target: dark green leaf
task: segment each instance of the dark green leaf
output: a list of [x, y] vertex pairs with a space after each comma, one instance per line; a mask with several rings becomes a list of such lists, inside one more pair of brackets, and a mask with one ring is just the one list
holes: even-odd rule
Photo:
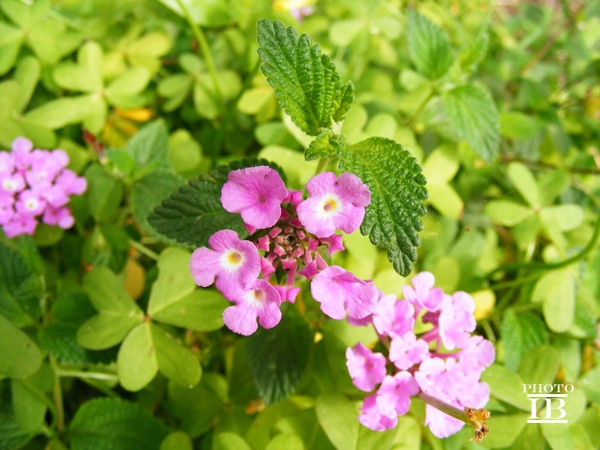
[[169, 197], [148, 216], [148, 223], [159, 232], [167, 237], [197, 248], [206, 245], [210, 236], [217, 231], [224, 229], [229, 229], [238, 232], [240, 238], [246, 237], [248, 233], [239, 214], [231, 214], [222, 207], [220, 200], [222, 186], [227, 180], [228, 173], [239, 168], [263, 165], [269, 165], [277, 169], [274, 165], [265, 160], [259, 159], [247, 159], [239, 162], [231, 163], [227, 166], [219, 166], [207, 174], [203, 174], [197, 179], [192, 180]]
[[417, 68], [422, 74], [431, 79], [437, 79], [444, 75], [453, 63], [454, 58], [446, 33], [425, 17], [411, 9], [408, 10], [408, 25], [407, 32], [410, 57]]
[[417, 256], [417, 248], [420, 244], [419, 232], [423, 227], [421, 217], [427, 214], [423, 202], [427, 197], [426, 181], [415, 158], [399, 144], [391, 140], [376, 137], [354, 144], [340, 155], [340, 168], [355, 174], [369, 187], [371, 194], [371, 203], [367, 208], [361, 231], [364, 235], [368, 234], [373, 244], [387, 249], [388, 258], [398, 273], [406, 277], [410, 273]]
[[10, 450], [23, 448], [26, 443], [34, 437], [36, 433], [29, 430], [25, 430], [21, 429], [14, 416], [0, 412], [0, 450]]
[[126, 145], [125, 150], [134, 160], [137, 166], [141, 168], [150, 164], [167, 163], [168, 141], [168, 131], [165, 124], [162, 120], [157, 120], [146, 126], [133, 136]]
[[4, 244], [0, 243], [0, 313], [10, 320], [18, 327], [22, 327], [31, 324], [40, 314], [39, 300], [42, 293], [41, 277], [34, 272], [33, 261], [26, 261], [22, 255]]
[[330, 130], [325, 130], [314, 140], [310, 144], [305, 153], [305, 159], [309, 161], [326, 157], [331, 157], [338, 156], [343, 150], [345, 146], [344, 141], [342, 136], [336, 135]]
[[261, 69], [274, 89], [281, 106], [297, 125], [309, 135], [316, 136], [320, 134], [322, 128], [330, 128], [334, 123], [343, 120], [354, 98], [352, 83], [343, 83], [333, 63], [327, 55], [322, 54], [319, 46], [312, 43], [306, 34], [298, 35], [294, 29], [281, 23], [264, 19], [259, 21], [257, 26], [259, 47], [258, 51], [261, 61]]
[[444, 107], [450, 124], [461, 138], [465, 140], [482, 159], [489, 163], [496, 157], [500, 140], [499, 135], [499, 114], [492, 98], [487, 92], [475, 85], [465, 85], [452, 89], [443, 95]]
[[267, 403], [273, 403], [285, 398], [295, 391], [306, 371], [313, 346], [313, 337], [310, 329], [304, 318], [292, 307], [288, 307], [284, 312], [282, 320], [275, 328], [266, 330], [262, 328], [248, 338], [246, 342], [250, 369], [261, 397]]
[[72, 450], [159, 450], [161, 442], [167, 435], [169, 431], [163, 422], [150, 415], [139, 406], [135, 404], [112, 398], [99, 398], [88, 401], [80, 407], [71, 423], [69, 435]]
[[532, 313], [523, 313], [517, 314], [513, 311], [509, 309], [504, 316], [501, 331], [502, 338], [504, 343], [503, 347], [505, 352], [505, 366], [514, 371], [518, 368], [522, 357], [527, 354], [533, 348], [537, 346], [548, 342], [548, 332], [542, 319], [538, 316]]

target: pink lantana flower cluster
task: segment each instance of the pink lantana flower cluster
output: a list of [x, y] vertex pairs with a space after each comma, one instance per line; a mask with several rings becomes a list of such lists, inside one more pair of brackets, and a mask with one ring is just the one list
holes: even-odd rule
[[[398, 299], [393, 295], [382, 296], [369, 319], [389, 354], [374, 352], [360, 343], [346, 350], [347, 366], [354, 385], [359, 389], [368, 392], [376, 391], [364, 399], [358, 421], [372, 430], [383, 430], [393, 428], [397, 425], [398, 417], [407, 413], [413, 396], [421, 394], [441, 401], [461, 411], [465, 408], [481, 408], [489, 401], [490, 387], [479, 379], [483, 370], [494, 362], [495, 354], [493, 344], [479, 336], [470, 336], [476, 325], [473, 315], [475, 306], [472, 296], [462, 291], [449, 296], [434, 286], [434, 278], [431, 273], [423, 272], [412, 278], [412, 286], [406, 285], [403, 289], [404, 299]], [[428, 404], [426, 408], [426, 423], [436, 437], [447, 437], [459, 431], [465, 423]], [[417, 336], [414, 330], [417, 319], [425, 325], [429, 324], [429, 330]]]
[[277, 325], [281, 319], [280, 304], [285, 301], [294, 302], [300, 288], [295, 285], [298, 275], [311, 281], [311, 293], [325, 314], [335, 319], [349, 318], [360, 320], [372, 314], [379, 298], [378, 290], [369, 282], [362, 281], [341, 267], [328, 265], [325, 257], [343, 249], [342, 238], [336, 231], [351, 233], [359, 227], [365, 215], [365, 208], [370, 202], [370, 193], [366, 185], [352, 173], [342, 173], [339, 177], [329, 171], [312, 177], [307, 184], [308, 198], [304, 199], [301, 191], [288, 190], [277, 171], [267, 166], [256, 166], [230, 172], [221, 192], [221, 202], [225, 210], [240, 214], [252, 236], [247, 240], [241, 240], [235, 231], [221, 229], [209, 238], [209, 247], [195, 249], [190, 264], [192, 275], [199, 286], [206, 287], [213, 284], [234, 304], [226, 309], [223, 316], [225, 325], [237, 334], [248, 335], [254, 333], [258, 327], [271, 328]]
[[67, 205], [71, 195], [80, 195], [87, 189], [87, 181], [65, 167], [69, 164], [69, 156], [62, 150], [51, 151], [35, 149], [29, 140], [21, 137], [13, 142], [11, 152], [0, 152], [0, 225], [9, 238], [25, 234], [33, 235], [40, 220], [49, 225], [57, 225], [65, 230], [74, 224], [74, 219]]

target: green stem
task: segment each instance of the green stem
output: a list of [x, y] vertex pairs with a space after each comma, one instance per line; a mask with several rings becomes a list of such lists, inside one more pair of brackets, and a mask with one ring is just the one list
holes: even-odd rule
[[224, 102], [218, 83], [218, 78], [214, 61], [211, 51], [205, 36], [202, 30], [193, 20], [189, 11], [181, 0], [177, 0], [177, 4], [178, 4], [195, 37], [199, 44], [212, 80], [215, 94], [220, 104], [223, 106]]
[[159, 259], [159, 255], [146, 247], [140, 243], [134, 240], [130, 239], [129, 244], [137, 250], [137, 251], [154, 260], [158, 260]]
[[56, 359], [52, 356], [50, 356], [49, 361], [50, 361], [50, 365], [55, 375], [55, 381], [53, 389], [53, 398], [55, 407], [57, 432], [60, 434], [64, 431], [65, 425], [64, 406], [62, 393], [61, 380], [59, 374], [60, 368], [59, 370], [58, 365]]
[[418, 397], [426, 403], [432, 406], [448, 415], [457, 419], [467, 424], [471, 425], [472, 423], [468, 416], [466, 415], [464, 411], [438, 399], [428, 395], [420, 391]]
[[57, 377], [70, 377], [82, 379], [87, 379], [107, 381], [118, 381], [118, 377], [116, 374], [100, 372], [75, 371], [73, 370], [64, 370], [58, 369], [56, 372]]

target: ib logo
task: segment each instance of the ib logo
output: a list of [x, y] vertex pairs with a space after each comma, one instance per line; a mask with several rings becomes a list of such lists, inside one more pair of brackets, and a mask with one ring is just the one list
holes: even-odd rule
[[567, 423], [565, 407], [566, 403], [565, 399], [567, 398], [569, 393], [573, 392], [574, 388], [573, 384], [523, 384], [523, 392], [526, 393], [531, 403], [531, 415], [528, 419], [528, 423]]

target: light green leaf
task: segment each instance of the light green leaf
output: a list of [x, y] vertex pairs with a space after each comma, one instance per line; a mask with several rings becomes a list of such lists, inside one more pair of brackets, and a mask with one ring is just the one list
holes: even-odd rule
[[329, 439], [338, 450], [356, 449], [359, 435], [359, 423], [357, 419], [358, 412], [357, 405], [341, 394], [333, 393], [321, 394], [317, 399], [315, 409], [319, 422]]
[[526, 114], [516, 111], [509, 112], [504, 112], [500, 114], [500, 131], [501, 135], [509, 138], [523, 140], [531, 139], [540, 133], [543, 129], [542, 125], [537, 120]]
[[445, 92], [443, 96], [443, 102], [445, 111], [450, 124], [455, 130], [459, 137], [465, 140], [482, 159], [489, 163], [494, 160], [498, 152], [499, 140], [499, 125], [498, 112], [491, 96], [485, 91], [476, 85], [464, 85]]
[[535, 179], [528, 168], [523, 164], [519, 162], [514, 162], [509, 165], [507, 173], [508, 177], [513, 185], [519, 192], [527, 202], [531, 206], [535, 208], [541, 205], [539, 188]]
[[120, 281], [112, 271], [105, 267], [96, 267], [85, 276], [83, 284], [86, 292], [95, 308], [101, 312], [112, 312], [131, 316], [141, 320], [143, 313], [139, 307], [128, 295]]
[[553, 382], [559, 369], [560, 361], [560, 354], [556, 349], [548, 345], [540, 345], [527, 352], [527, 357], [522, 359], [518, 372], [524, 382], [531, 384], [549, 384]]
[[31, 98], [39, 80], [41, 72], [41, 67], [39, 62], [35, 57], [28, 56], [21, 59], [15, 71], [14, 78], [19, 84], [19, 99], [14, 109], [18, 112], [22, 112], [28, 104]]
[[303, 442], [300, 437], [295, 434], [287, 433], [283, 434], [280, 434], [276, 436], [270, 441], [265, 450], [304, 450], [305, 448]]
[[529, 354], [530, 350], [537, 346], [548, 342], [548, 332], [541, 318], [535, 314], [526, 312], [517, 314], [512, 310], [508, 310], [503, 317], [501, 333], [505, 355], [505, 366], [509, 369], [514, 371], [518, 368], [522, 358]]
[[565, 232], [567, 231], [571, 231], [579, 227], [584, 222], [584, 212], [580, 205], [573, 204], [563, 204], [543, 208], [540, 212], [540, 217], [542, 224], [556, 226], [558, 230]]
[[39, 430], [44, 422], [47, 407], [45, 401], [44, 392], [36, 386], [31, 377], [25, 380], [13, 380], [11, 384], [12, 404], [16, 421], [20, 424], [21, 429], [29, 431]]
[[485, 213], [492, 222], [505, 226], [512, 227], [522, 222], [529, 217], [533, 215], [533, 211], [529, 208], [509, 200], [498, 200], [496, 201], [491, 201], [485, 205]]
[[0, 315], [0, 353], [2, 356], [0, 359], [0, 374], [11, 378], [20, 379], [28, 377], [36, 372], [41, 365], [43, 356], [37, 346], [28, 336], [2, 315]]
[[600, 365], [598, 365], [593, 368], [584, 374], [579, 381], [581, 387], [584, 391], [588, 399], [593, 402], [600, 403]]
[[237, 103], [237, 107], [242, 113], [250, 115], [257, 115], [273, 98], [273, 92], [271, 88], [267, 86], [258, 86], [244, 91]]
[[488, 27], [486, 23], [485, 29], [480, 32], [476, 38], [459, 53], [458, 58], [461, 67], [466, 70], [474, 70], [484, 58], [487, 52], [489, 44], [489, 38]]
[[129, 333], [134, 327], [142, 322], [142, 318], [111, 312], [102, 312], [88, 320], [80, 327], [77, 333], [77, 342], [83, 347], [92, 350], [103, 350], [114, 346], [120, 343]]
[[453, 146], [447, 145], [443, 145], [436, 148], [428, 157], [423, 166], [423, 174], [427, 180], [428, 185], [437, 184], [443, 184], [452, 180], [460, 167], [460, 161], [458, 152]]
[[[186, 9], [189, 13], [194, 23], [209, 27], [221, 27], [227, 25], [232, 19], [232, 8], [230, 4], [223, 0], [181, 0]], [[184, 18], [184, 15], [178, 0], [158, 0], [164, 5]]]
[[387, 248], [387, 256], [397, 272], [405, 277], [410, 273], [417, 256], [416, 250], [420, 243], [418, 232], [422, 230], [423, 226], [421, 218], [427, 212], [422, 202], [427, 198], [426, 181], [416, 160], [399, 143], [383, 138], [369, 138], [350, 147], [340, 155], [340, 168], [355, 174], [369, 187], [371, 194], [371, 204], [367, 207], [365, 218], [361, 227], [361, 232], [369, 236], [372, 243], [377, 246]]
[[334, 157], [339, 155], [345, 148], [343, 136], [334, 134], [331, 130], [327, 129], [322, 132], [318, 137], [311, 142], [305, 153], [305, 160], [310, 161], [326, 157]]
[[117, 368], [120, 384], [126, 389], [130, 391], [139, 391], [152, 381], [158, 371], [157, 349], [156, 349], [151, 331], [151, 325], [148, 321], [140, 324], [129, 333], [121, 346], [119, 350], [117, 361]]
[[154, 316], [159, 312], [173, 303], [181, 300], [185, 297], [194, 292], [196, 285], [191, 275], [190, 268], [190, 259], [191, 255], [188, 251], [174, 247], [168, 248], [162, 252], [157, 263], [159, 275], [152, 288], [148, 306], [148, 314]]
[[439, 211], [443, 216], [458, 219], [460, 218], [464, 210], [464, 203], [462, 199], [454, 189], [453, 187], [448, 184], [434, 184], [428, 185], [429, 203]]
[[61, 98], [45, 103], [37, 108], [27, 113], [24, 118], [27, 122], [47, 128], [52, 130], [61, 128], [67, 125], [83, 121], [90, 113], [98, 102], [91, 96], [86, 95], [68, 98]]
[[143, 67], [136, 67], [127, 71], [110, 83], [106, 89], [106, 95], [109, 101], [118, 106], [118, 102], [114, 102], [120, 98], [138, 94], [144, 90], [150, 80], [150, 75], [147, 69]]
[[202, 370], [198, 359], [192, 352], [177, 341], [165, 330], [159, 326], [151, 324], [152, 339], [156, 350], [156, 356], [160, 372], [168, 378], [176, 383], [189, 388], [197, 384], [200, 380], [202, 374]]
[[529, 411], [531, 406], [529, 401], [525, 393], [523, 393], [523, 381], [518, 374], [498, 364], [493, 364], [482, 373], [481, 380], [489, 384], [492, 396], [493, 396], [522, 410]]
[[223, 432], [215, 435], [213, 442], [212, 450], [251, 450], [251, 448], [245, 440], [239, 435], [235, 433], [231, 432]]
[[[524, 428], [528, 425], [527, 422], [528, 414], [514, 414], [506, 415], [492, 414], [487, 423], [488, 428], [493, 431], [488, 434], [483, 442], [484, 448], [511, 449], [512, 445], [519, 436]], [[525, 394], [520, 393], [525, 398]]]
[[283, 109], [303, 131], [313, 136], [318, 136], [323, 128], [329, 128], [335, 123], [343, 120], [354, 98], [353, 85], [343, 83], [334, 65], [328, 56], [321, 53], [319, 46], [312, 43], [307, 35], [303, 34], [299, 36], [294, 29], [281, 23], [264, 19], [259, 21], [257, 26], [259, 47], [258, 51], [261, 62], [261, 68], [275, 92]]
[[87, 170], [85, 174], [88, 184], [86, 195], [88, 206], [92, 215], [97, 222], [109, 221], [116, 212], [121, 202], [123, 194], [123, 188], [121, 183], [109, 174], [99, 165], [91, 165]]
[[126, 145], [125, 150], [135, 161], [137, 165], [141, 168], [151, 163], [162, 162], [166, 161], [168, 149], [168, 131], [165, 124], [162, 120], [156, 120], [147, 125], [131, 138]]
[[205, 383], [201, 383], [191, 388], [187, 386], [182, 386], [171, 381], [168, 385], [168, 403], [174, 414], [181, 422], [180, 428], [187, 433], [193, 438], [200, 436], [210, 429], [215, 420], [224, 412], [224, 402]]
[[211, 86], [197, 79], [193, 86], [193, 100], [195, 109], [199, 116], [209, 119], [215, 119], [220, 114], [220, 106], [212, 90]]
[[408, 9], [408, 20], [407, 33], [409, 49], [411, 59], [419, 71], [424, 75], [431, 79], [437, 79], [444, 75], [453, 63], [454, 56], [450, 47], [446, 33], [429, 20], [412, 9]]
[[152, 416], [138, 404], [123, 401], [119, 399], [103, 397], [90, 400], [83, 404], [77, 411], [69, 427], [70, 449], [76, 450], [159, 450], [161, 443], [169, 431], [162, 421]]
[[570, 432], [568, 424], [546, 424], [542, 423], [540, 426], [542, 433], [546, 440], [552, 450], [558, 450], [575, 449], [575, 443], [572, 435]]
[[181, 299], [168, 304], [152, 315], [153, 320], [164, 323], [198, 331], [213, 331], [223, 327], [223, 312], [226, 307], [230, 306], [230, 302], [225, 299], [220, 292], [203, 289], [195, 291]]
[[185, 433], [181, 431], [176, 431], [169, 434], [163, 441], [160, 446], [160, 450], [193, 450], [193, 444], [191, 438]]
[[553, 331], [559, 333], [565, 332], [570, 328], [574, 320], [575, 306], [575, 279], [571, 269], [565, 268], [566, 269], [555, 270], [547, 273], [538, 280], [532, 294], [532, 302], [543, 302], [543, 311], [544, 317], [549, 328]]

